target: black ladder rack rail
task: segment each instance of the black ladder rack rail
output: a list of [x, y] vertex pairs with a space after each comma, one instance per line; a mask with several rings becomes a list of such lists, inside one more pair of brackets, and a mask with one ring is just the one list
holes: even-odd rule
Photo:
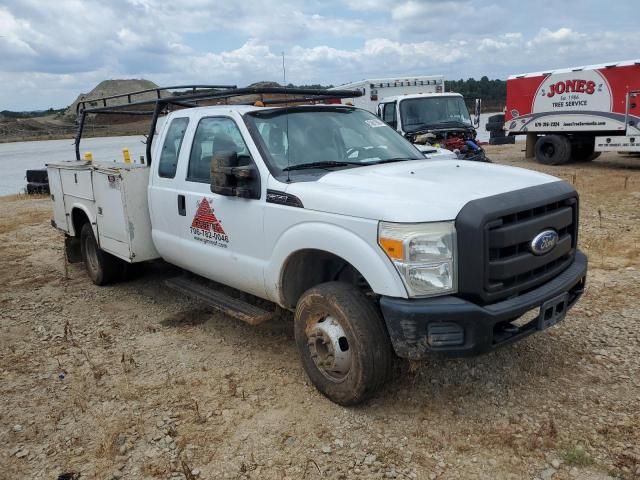
[[[126, 108], [132, 105], [147, 105], [154, 104], [163, 98], [170, 98], [175, 99], [174, 104], [187, 107], [193, 105], [182, 104], [178, 99], [182, 98], [186, 94], [175, 95], [175, 90], [191, 90], [191, 95], [197, 94], [198, 90], [217, 91], [223, 90], [224, 91], [236, 89], [236, 85], [179, 85], [146, 89], [125, 93], [91, 99], [86, 99], [79, 101], [76, 107], [76, 111], [78, 127], [75, 139], [75, 148], [76, 160], [80, 161], [80, 143], [83, 131], [87, 113], [95, 112], [99, 109], [101, 114], [153, 115], [155, 110], [143, 111], [133, 110]], [[136, 96], [155, 91], [156, 99], [145, 100], [141, 101], [134, 101]], [[126, 103], [122, 103], [113, 105], [108, 105], [108, 101], [116, 99], [126, 99]], [[157, 122], [157, 117], [154, 115], [153, 127], [153, 133]], [[172, 91], [170, 95], [166, 97], [162, 97], [162, 92], [167, 92]], [[103, 103], [101, 107], [91, 107], [91, 104]], [[150, 148], [147, 148], [147, 154], [148, 162], [150, 159]]]
[[[146, 163], [150, 166], [152, 161], [151, 154], [151, 149], [158, 118], [170, 105], [186, 108], [193, 108], [198, 106], [197, 102], [205, 100], [222, 99], [251, 95], [260, 95], [262, 104], [305, 103], [346, 98], [352, 98], [362, 96], [362, 92], [358, 90], [338, 90], [308, 89], [281, 87], [256, 87], [238, 88], [234, 86], [192, 85], [184, 85], [144, 90], [79, 102], [77, 111], [79, 116], [78, 129], [75, 140], [76, 160], [81, 161], [80, 145], [86, 117], [89, 113], [112, 114], [151, 115], [152, 119], [146, 143]], [[160, 92], [167, 90], [178, 90], [181, 89], [191, 89], [192, 93], [162, 97]], [[157, 99], [131, 101], [135, 95], [157, 91]], [[127, 98], [127, 103], [109, 106], [107, 101], [116, 98]], [[262, 96], [266, 94], [291, 96], [291, 98], [265, 100]], [[86, 108], [86, 103], [95, 103], [102, 102], [102, 106]], [[145, 106], [153, 106], [153, 110], [144, 110], [130, 109]], [[207, 89], [207, 92], [197, 92], [198, 89]]]
[[[191, 90], [194, 95], [199, 90], [207, 89], [208, 90], [227, 90], [237, 88], [237, 85], [180, 85], [176, 86], [158, 87], [120, 94], [102, 97], [95, 99], [86, 99], [79, 101], [76, 107], [76, 114], [82, 113], [82, 111], [87, 110], [87, 103], [92, 109], [91, 105], [95, 103], [101, 102], [103, 108], [108, 107], [107, 102], [109, 100], [126, 98], [128, 103], [124, 104], [112, 105], [113, 106], [120, 107], [134, 103], [133, 97], [147, 93], [155, 92], [157, 99], [163, 98], [161, 92], [172, 91], [170, 96], [174, 96], [175, 90]], [[181, 94], [174, 97], [179, 97], [185, 94]], [[156, 100], [147, 100], [151, 102]]]

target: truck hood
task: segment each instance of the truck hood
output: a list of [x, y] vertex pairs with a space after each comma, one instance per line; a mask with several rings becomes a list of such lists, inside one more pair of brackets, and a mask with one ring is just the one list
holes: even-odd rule
[[424, 154], [425, 158], [429, 159], [438, 160], [457, 160], [457, 155], [453, 152], [449, 150], [437, 147], [434, 147], [430, 145], [414, 144], [414, 146]]
[[520, 168], [457, 160], [416, 160], [410, 161], [346, 169], [329, 173], [316, 181], [293, 183], [287, 186], [286, 192], [295, 195], [302, 201], [304, 208], [325, 212], [362, 218], [398, 222], [423, 222], [449, 220], [454, 219], [465, 204], [473, 200], [560, 180], [556, 177]]

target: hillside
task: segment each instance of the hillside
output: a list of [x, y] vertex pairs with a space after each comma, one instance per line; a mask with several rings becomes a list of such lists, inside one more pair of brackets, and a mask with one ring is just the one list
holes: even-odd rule
[[[114, 79], [102, 81], [88, 93], [80, 93], [72, 104], [60, 111], [30, 112], [0, 112], [0, 143], [7, 142], [63, 138], [72, 138], [75, 134], [76, 109], [80, 101], [98, 99], [103, 97], [129, 93], [136, 91], [159, 88], [154, 82], [144, 79]], [[149, 117], [134, 117], [126, 115], [90, 115], [85, 126], [85, 136], [129, 135], [146, 133], [149, 125]], [[231, 103], [239, 103], [252, 102], [261, 98], [255, 95], [236, 97]], [[157, 95], [154, 91], [134, 96], [134, 101], [157, 99]], [[249, 87], [271, 87], [280, 85], [275, 82], [262, 81], [254, 83]], [[118, 105], [126, 103], [126, 98], [109, 100], [109, 105]], [[181, 93], [175, 92], [161, 92], [161, 96], [165, 97]], [[204, 101], [202, 105], [220, 103], [220, 101]], [[87, 105], [98, 106], [98, 102], [94, 102]], [[187, 91], [182, 94], [191, 93]]]

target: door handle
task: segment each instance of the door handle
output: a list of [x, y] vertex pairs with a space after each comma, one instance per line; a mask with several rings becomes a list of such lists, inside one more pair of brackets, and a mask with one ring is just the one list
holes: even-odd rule
[[185, 196], [183, 195], [178, 195], [177, 202], [178, 200], [178, 214], [181, 216], [186, 216], [186, 205]]

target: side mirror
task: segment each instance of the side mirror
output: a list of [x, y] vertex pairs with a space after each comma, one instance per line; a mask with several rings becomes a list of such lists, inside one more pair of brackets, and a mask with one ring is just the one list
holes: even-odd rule
[[477, 98], [476, 100], [475, 98], [475, 113], [474, 124], [475, 128], [479, 128], [480, 124], [481, 105], [482, 103], [481, 99]]
[[256, 168], [248, 155], [238, 156], [236, 152], [218, 152], [212, 158], [210, 166], [211, 192], [221, 195], [254, 199], [260, 199], [260, 179]]

